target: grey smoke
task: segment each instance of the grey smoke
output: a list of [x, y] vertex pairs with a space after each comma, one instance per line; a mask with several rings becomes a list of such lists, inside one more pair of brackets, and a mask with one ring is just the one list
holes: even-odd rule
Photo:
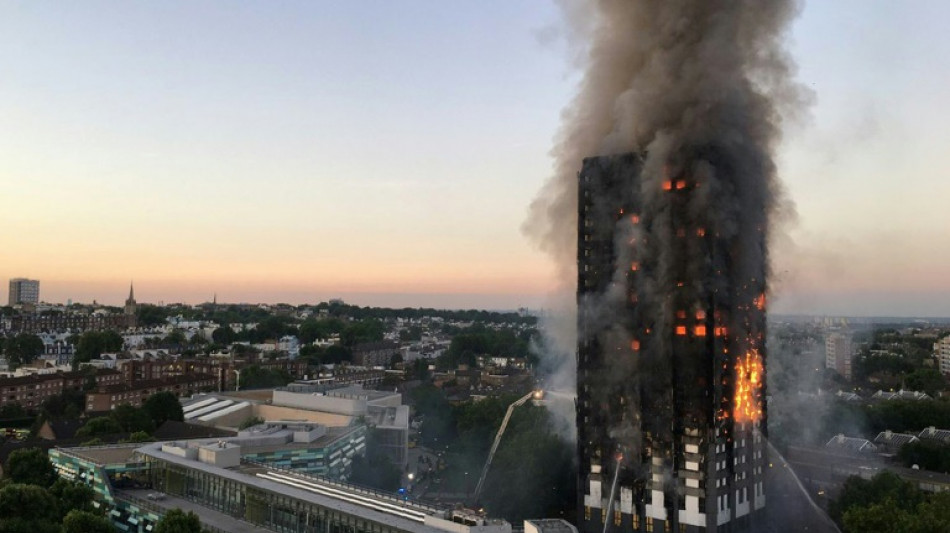
[[[564, 294], [574, 296], [576, 276], [577, 174], [585, 156], [631, 152], [646, 154], [640, 179], [643, 202], [659, 210], [652, 217], [662, 221], [664, 202], [656, 197], [668, 165], [676, 172], [692, 174], [708, 186], [693, 199], [690, 210], [744, 250], [740, 264], [734, 265], [735, 275], [744, 279], [762, 278], [761, 267], [768, 259], [760, 235], [769, 233], [771, 217], [780, 210], [789, 211], [776, 175], [774, 151], [781, 138], [782, 123], [795, 115], [809, 99], [809, 93], [792, 81], [794, 65], [784, 47], [790, 24], [801, 8], [800, 1], [790, 0], [605, 0], [588, 2], [562, 1], [569, 43], [575, 46], [574, 59], [583, 72], [576, 97], [562, 113], [562, 125], [552, 150], [554, 172], [531, 205], [522, 231], [556, 261]], [[572, 372], [575, 334], [559, 333], [548, 336], [572, 342], [555, 348], [563, 375]], [[658, 273], [667, 272], [660, 242], [633, 251], [619, 248], [621, 254], [651, 254]], [[608, 292], [601, 301], [581, 304], [600, 307], [608, 317], [623, 296]], [[574, 320], [560, 320], [558, 327], [575, 328]], [[709, 146], [717, 156], [707, 158]], [[631, 257], [620, 257], [620, 265]]]

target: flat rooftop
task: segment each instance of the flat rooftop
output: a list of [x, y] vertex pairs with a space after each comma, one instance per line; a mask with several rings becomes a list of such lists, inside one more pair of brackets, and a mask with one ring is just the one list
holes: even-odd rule
[[124, 464], [130, 462], [132, 456], [136, 450], [142, 446], [142, 443], [131, 443], [129, 444], [122, 444], [90, 447], [68, 448], [55, 448], [60, 452], [66, 455], [71, 455], [94, 463], [101, 466], [112, 464]]
[[239, 398], [243, 400], [248, 400], [258, 402], [269, 402], [272, 400], [274, 389], [254, 389], [256, 390], [232, 391], [226, 391], [218, 392], [208, 395], [212, 395], [224, 397]]
[[162, 452], [160, 443], [152, 443], [138, 448], [140, 453], [165, 462], [204, 472], [273, 493], [330, 509], [334, 509], [350, 515], [381, 524], [386, 524], [411, 533], [432, 533], [445, 531], [425, 524], [425, 516], [442, 518], [449, 510], [412, 502], [406, 502], [394, 497], [310, 477], [270, 468], [255, 469], [255, 475], [249, 470], [239, 471], [222, 468]]

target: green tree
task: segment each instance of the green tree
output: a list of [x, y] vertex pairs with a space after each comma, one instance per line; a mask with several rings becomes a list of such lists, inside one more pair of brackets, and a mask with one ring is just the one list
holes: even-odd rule
[[65, 390], [61, 394], [49, 397], [42, 403], [41, 412], [44, 417], [54, 420], [79, 418], [85, 405], [85, 396], [83, 392], [74, 390]]
[[42, 340], [36, 335], [25, 333], [21, 333], [13, 337], [7, 339], [4, 344], [4, 351], [7, 359], [11, 367], [15, 368], [31, 362], [44, 351], [44, 345]]
[[239, 426], [239, 430], [244, 430], [259, 424], [262, 424], [264, 421], [261, 417], [251, 416], [246, 418], [241, 422]]
[[366, 342], [376, 342], [382, 340], [386, 329], [384, 324], [380, 321], [376, 319], [364, 319], [357, 322], [349, 324], [341, 333], [340, 337], [342, 344], [346, 347], [351, 348], [356, 344]]
[[352, 361], [352, 353], [350, 349], [340, 345], [330, 345], [324, 351], [322, 361], [325, 364], [338, 364], [344, 362], [348, 362]]
[[186, 345], [188, 341], [183, 331], [179, 329], [173, 329], [167, 336], [162, 339], [161, 344], [166, 347], [171, 348], [179, 348]]
[[4, 469], [4, 476], [14, 483], [37, 485], [44, 488], [49, 487], [56, 481], [57, 476], [46, 452], [39, 448], [26, 448], [13, 451], [8, 457]]
[[408, 371], [409, 375], [409, 379], [427, 381], [431, 378], [431, 374], [429, 370], [429, 361], [425, 359], [415, 359], [411, 364]]
[[8, 403], [0, 407], [0, 420], [22, 418], [28, 416], [26, 410], [18, 403], [12, 402], [14, 403]]
[[110, 416], [103, 416], [90, 419], [76, 432], [76, 436], [80, 438], [95, 437], [122, 433], [123, 429], [116, 419]]
[[950, 472], [950, 446], [944, 444], [926, 440], [908, 443], [902, 446], [898, 453], [898, 457], [904, 466], [911, 467], [916, 465], [923, 469], [947, 473]]
[[295, 328], [289, 324], [289, 320], [287, 317], [275, 316], [271, 315], [260, 321], [254, 329], [250, 333], [250, 339], [252, 343], [261, 343], [267, 340], [278, 339], [284, 335], [296, 333]]
[[350, 482], [388, 492], [396, 492], [400, 486], [402, 477], [399, 468], [393, 465], [389, 458], [382, 452], [377, 431], [372, 428], [367, 435], [365, 455], [354, 457], [351, 466]]
[[122, 351], [123, 343], [122, 337], [115, 331], [107, 330], [109, 331], [88, 331], [83, 333], [78, 339], [76, 343], [76, 351], [74, 357], [74, 366], [78, 367], [82, 363], [99, 357], [103, 353]]
[[240, 370], [240, 388], [245, 389], [268, 388], [284, 386], [294, 380], [291, 375], [283, 370], [263, 368], [257, 365], [253, 365]]
[[939, 370], [931, 368], [918, 368], [905, 377], [905, 387], [912, 390], [922, 391], [932, 396], [936, 396], [940, 392], [946, 390], [947, 386], [947, 380]]
[[909, 533], [908, 512], [902, 509], [891, 499], [887, 499], [882, 502], [864, 506], [852, 507], [845, 512], [842, 519], [843, 528], [846, 533], [862, 533], [866, 532], [885, 533]]
[[414, 325], [407, 328], [400, 330], [399, 334], [400, 340], [404, 342], [415, 341], [421, 341], [423, 331], [421, 327], [416, 325]]
[[109, 520], [102, 516], [90, 512], [77, 510], [71, 510], [65, 517], [63, 521], [63, 533], [115, 533], [115, 528]]
[[308, 319], [301, 324], [298, 329], [298, 337], [301, 344], [309, 344], [319, 339], [326, 339], [333, 332], [329, 321]]
[[137, 317], [137, 324], [140, 326], [158, 326], [166, 323], [168, 315], [165, 308], [148, 304], [138, 304], [136, 313]]
[[494, 459], [481, 495], [481, 500], [490, 515], [503, 517], [515, 524], [533, 516], [547, 516], [571, 519], [570, 511], [573, 507], [575, 480], [572, 475], [573, 449], [570, 444], [553, 432], [553, 424], [547, 411], [540, 407], [526, 405], [516, 409]]
[[145, 409], [135, 407], [129, 404], [120, 404], [109, 414], [121, 428], [122, 432], [130, 433], [139, 432], [152, 433], [155, 428], [154, 422]]
[[0, 489], [0, 533], [60, 533], [59, 512], [56, 500], [45, 488], [36, 485], [12, 483]]
[[889, 501], [899, 509], [907, 511], [912, 510], [924, 500], [923, 493], [912, 484], [903, 480], [895, 474], [886, 471], [877, 474], [869, 480], [854, 476], [847, 479], [843, 485], [839, 497], [829, 505], [829, 516], [841, 525], [846, 512], [856, 508], [867, 508], [877, 505], [882, 505]]
[[147, 432], [143, 431], [132, 432], [126, 442], [139, 443], [150, 442], [155, 439]]
[[425, 383], [412, 390], [410, 396], [417, 415], [422, 418], [422, 425], [420, 429], [420, 436], [422, 443], [431, 448], [444, 447], [456, 438], [456, 425], [455, 414], [443, 391], [439, 389], [430, 383]]
[[187, 512], [180, 509], [171, 509], [158, 521], [153, 533], [202, 533], [201, 523], [198, 515], [191, 511]]
[[215, 329], [212, 333], [212, 338], [214, 342], [221, 345], [227, 346], [235, 341], [237, 336], [232, 328], [227, 325]]
[[166, 420], [180, 421], [184, 421], [183, 411], [182, 407], [176, 395], [170, 392], [164, 391], [153, 394], [147, 398], [143, 405], [143, 408], [153, 420], [156, 427], [161, 426]]
[[93, 502], [95, 494], [92, 488], [87, 485], [60, 478], [53, 483], [48, 492], [57, 500], [59, 509], [64, 512], [71, 510], [75, 510], [93, 513], [96, 512]]

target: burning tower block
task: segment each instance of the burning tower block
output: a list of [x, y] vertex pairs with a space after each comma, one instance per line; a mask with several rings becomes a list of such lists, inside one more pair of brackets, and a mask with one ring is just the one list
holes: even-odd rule
[[707, 146], [658, 169], [652, 180], [644, 179], [644, 159], [636, 153], [585, 159], [579, 175], [577, 413], [579, 468], [578, 484], [581, 530], [592, 533], [606, 530], [672, 532], [753, 531], [763, 512], [766, 425], [764, 363], [766, 257], [763, 215], [731, 209], [733, 195], [709, 170], [728, 171], [729, 161], [713, 148]]

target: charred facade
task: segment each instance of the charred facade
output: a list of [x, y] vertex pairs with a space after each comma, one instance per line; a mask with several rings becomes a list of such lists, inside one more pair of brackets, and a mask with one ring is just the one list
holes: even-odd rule
[[[764, 506], [765, 424], [764, 358], [766, 262], [764, 213], [725, 213], [737, 192], [724, 187], [721, 177], [732, 172], [728, 151], [709, 147], [681, 150], [650, 179], [644, 179], [644, 158], [634, 153], [585, 159], [579, 175], [577, 400], [579, 520], [583, 531], [728, 532], [752, 531]], [[712, 167], [719, 179], [708, 179]]]

